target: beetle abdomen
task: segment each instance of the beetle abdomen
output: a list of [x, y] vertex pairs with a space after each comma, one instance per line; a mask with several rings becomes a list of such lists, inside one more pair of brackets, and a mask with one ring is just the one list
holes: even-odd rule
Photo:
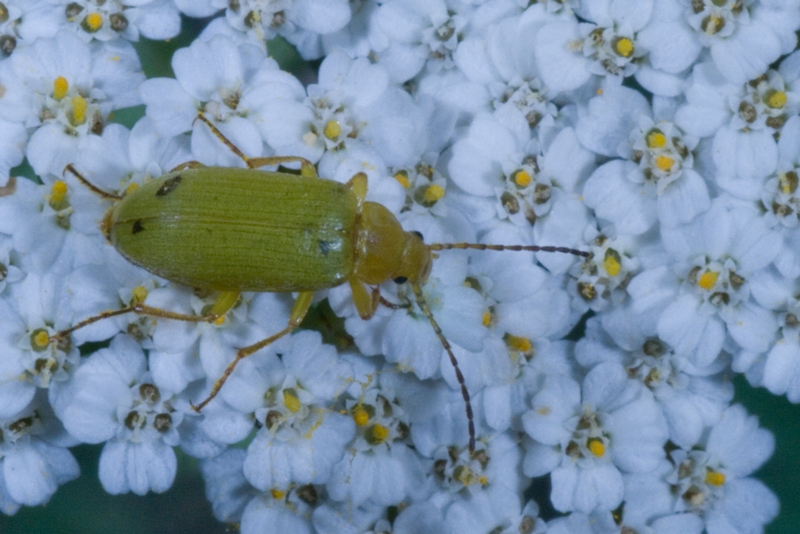
[[356, 198], [346, 186], [334, 181], [270, 172], [256, 172], [246, 169], [204, 167], [171, 173], [132, 192], [113, 208], [109, 238], [119, 252], [132, 262], [162, 277], [188, 286], [218, 290], [265, 291], [275, 292], [310, 291], [332, 287], [344, 282], [352, 273], [356, 208]]

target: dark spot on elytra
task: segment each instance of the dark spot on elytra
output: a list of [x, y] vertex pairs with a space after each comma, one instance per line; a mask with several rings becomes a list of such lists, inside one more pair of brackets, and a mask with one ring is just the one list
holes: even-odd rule
[[141, 220], [136, 220], [133, 222], [132, 229], [132, 234], [136, 234], [144, 230], [144, 228]]
[[318, 247], [320, 252], [323, 256], [327, 256], [330, 251], [331, 251], [333, 247], [333, 243], [326, 241], [322, 240], [318, 240]]
[[177, 187], [180, 182], [182, 178], [180, 175], [177, 175], [164, 181], [163, 185], [160, 187], [156, 193], [156, 196], [159, 197], [164, 196], [171, 192]]

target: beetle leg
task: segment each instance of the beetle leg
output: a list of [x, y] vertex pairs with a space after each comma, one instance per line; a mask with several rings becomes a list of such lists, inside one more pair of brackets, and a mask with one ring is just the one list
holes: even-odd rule
[[231, 375], [239, 361], [274, 342], [288, 334], [302, 323], [311, 305], [314, 292], [300, 292], [293, 306], [287, 326], [283, 329], [275, 334], [256, 343], [239, 349], [234, 359], [227, 367], [220, 378], [216, 380], [208, 397], [197, 405], [192, 407], [196, 412], [200, 412], [219, 392], [230, 375]]
[[269, 165], [276, 165], [281, 163], [296, 162], [301, 163], [301, 175], [307, 177], [317, 177], [316, 169], [310, 161], [301, 157], [293, 156], [258, 157], [252, 158], [248, 157], [221, 132], [205, 115], [202, 111], [198, 111], [197, 119], [205, 123], [215, 137], [216, 137], [247, 164], [249, 168], [253, 169]]
[[[103, 198], [111, 200], [121, 200], [122, 196], [107, 192], [101, 189], [90, 182], [76, 170], [72, 164], [68, 164], [64, 169], [62, 174], [69, 172], [77, 179], [93, 192]], [[10, 181], [8, 185], [12, 185]]]
[[207, 166], [200, 162], [195, 160], [191, 160], [178, 165], [169, 171], [170, 173], [186, 169], [192, 169], [199, 168]]
[[412, 306], [407, 303], [403, 304], [399, 304], [388, 301], [384, 297], [379, 294], [379, 288], [374, 288], [378, 293], [378, 297], [380, 304], [390, 309], [396, 310], [403, 309], [408, 309]]
[[106, 311], [81, 321], [69, 328], [58, 332], [50, 337], [50, 342], [59, 343], [74, 331], [104, 319], [129, 313], [192, 322], [215, 322], [220, 320], [236, 303], [240, 295], [240, 291], [223, 291], [209, 312], [204, 315], [193, 315], [183, 314], [149, 306], [140, 303], [116, 310]]
[[364, 202], [367, 194], [368, 186], [368, 178], [366, 174], [362, 172], [359, 172], [354, 175], [345, 185], [353, 192], [357, 199], [356, 213], [361, 213]]
[[351, 288], [353, 302], [360, 316], [364, 320], [369, 320], [374, 314], [380, 300], [380, 293], [378, 287], [370, 293], [361, 281], [353, 278], [348, 281]]
[[16, 177], [10, 176], [6, 186], [0, 188], [0, 197], [8, 196], [15, 193], [16, 189]]
[[318, 177], [315, 166], [310, 161], [304, 158], [296, 156], [275, 156], [271, 157], [245, 158], [245, 160], [249, 168], [254, 169], [265, 166], [272, 165], [277, 165], [281, 163], [300, 162], [301, 164], [301, 176], [314, 178]]
[[239, 291], [221, 291], [219, 296], [207, 315], [210, 316], [214, 316], [218, 318], [223, 316], [238, 302], [241, 292]]

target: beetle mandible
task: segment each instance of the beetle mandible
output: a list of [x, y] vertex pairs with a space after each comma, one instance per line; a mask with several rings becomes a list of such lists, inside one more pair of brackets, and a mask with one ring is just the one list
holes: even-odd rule
[[[216, 137], [247, 164], [247, 168], [208, 167], [192, 160], [122, 196], [103, 191], [86, 180], [71, 164], [64, 168], [95, 193], [114, 202], [101, 221], [101, 231], [118, 252], [131, 262], [163, 278], [194, 288], [219, 291], [219, 297], [206, 315], [185, 315], [139, 303], [94, 315], [52, 336], [51, 341], [58, 344], [77, 329], [109, 317], [130, 313], [194, 322], [215, 322], [235, 305], [241, 292], [298, 292], [286, 328], [262, 340], [238, 350], [232, 362], [215, 382], [208, 396], [193, 408], [198, 412], [216, 396], [239, 361], [286, 335], [300, 325], [309, 310], [315, 291], [349, 283], [355, 308], [365, 321], [371, 318], [380, 304], [397, 307], [381, 298], [378, 286], [389, 280], [410, 284], [417, 304], [438, 337], [453, 366], [466, 407], [470, 454], [475, 450], [475, 430], [469, 392], [450, 345], [433, 316], [421, 291], [430, 273], [435, 250], [461, 249], [557, 252], [589, 258], [591, 253], [564, 247], [455, 243], [425, 244], [420, 233], [404, 231], [395, 216], [381, 204], [365, 201], [368, 177], [360, 172], [345, 184], [318, 177], [314, 165], [304, 158], [291, 156], [249, 158], [236, 147], [200, 112], [198, 117]], [[300, 162], [300, 175], [259, 170], [262, 166]]]

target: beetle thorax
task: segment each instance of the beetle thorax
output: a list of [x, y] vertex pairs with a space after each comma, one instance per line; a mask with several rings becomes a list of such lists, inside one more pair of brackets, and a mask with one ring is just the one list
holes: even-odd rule
[[367, 284], [376, 285], [391, 279], [404, 278], [413, 283], [423, 282], [428, 276], [431, 266], [431, 252], [416, 233], [405, 232], [393, 214], [380, 204], [365, 202], [363, 206], [361, 216], [357, 223], [357, 235], [354, 273], [356, 278]]

